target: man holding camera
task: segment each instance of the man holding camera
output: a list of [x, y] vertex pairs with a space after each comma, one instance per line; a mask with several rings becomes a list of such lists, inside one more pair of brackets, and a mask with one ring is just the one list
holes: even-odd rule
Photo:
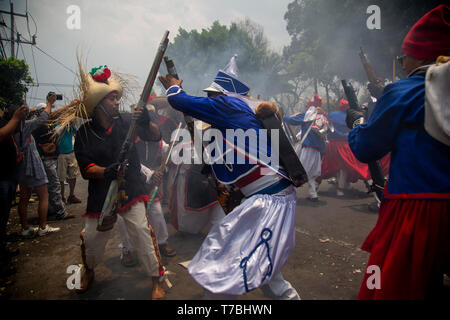
[[[58, 220], [74, 218], [74, 215], [67, 212], [66, 208], [61, 196], [61, 189], [57, 171], [58, 165], [59, 146], [58, 146], [54, 136], [54, 131], [55, 127], [51, 121], [46, 121], [35, 130], [33, 131], [33, 135], [36, 141], [38, 151], [44, 165], [48, 181], [47, 187], [49, 195], [49, 214], [47, 215], [54, 216]], [[47, 105], [50, 109], [50, 110], [54, 108], [54, 104], [57, 99], [57, 95], [53, 92], [49, 92], [47, 96]]]

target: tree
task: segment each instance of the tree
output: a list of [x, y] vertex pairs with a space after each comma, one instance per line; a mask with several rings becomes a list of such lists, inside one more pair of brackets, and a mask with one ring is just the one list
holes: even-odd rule
[[188, 31], [180, 27], [178, 33], [167, 49], [167, 55], [173, 58], [180, 77], [184, 79], [184, 87], [193, 94], [200, 94], [202, 89], [210, 84], [219, 70], [224, 68], [234, 54], [238, 54], [237, 62], [239, 71], [239, 78], [250, 86], [252, 96], [262, 95], [266, 99], [280, 92], [283, 86], [283, 78], [278, 74], [282, 68], [282, 57], [269, 49], [269, 43], [264, 35], [263, 28], [247, 19], [237, 23], [233, 23], [228, 27], [216, 21], [207, 29]]
[[[393, 60], [396, 55], [400, 55], [401, 43], [407, 32], [418, 19], [430, 10], [438, 5], [439, 1], [432, 0], [428, 1], [399, 0], [385, 1], [360, 0], [295, 0], [290, 3], [284, 18], [287, 22], [287, 30], [292, 39], [289, 46], [285, 48], [283, 54], [293, 79], [300, 75], [307, 78], [315, 79], [338, 98], [336, 87], [337, 80], [344, 79], [351, 79], [366, 82], [367, 80], [358, 55], [359, 47], [362, 46], [368, 55], [376, 73], [379, 77], [392, 79]], [[366, 12], [367, 8], [374, 4], [379, 5], [381, 12], [381, 29], [368, 30], [366, 23], [369, 16]]]
[[0, 108], [4, 109], [5, 108], [12, 105], [16, 105], [20, 104], [28, 90], [26, 86], [28, 84], [32, 84], [33, 80], [29, 72], [28, 67], [24, 60], [18, 60], [12, 57], [8, 58], [9, 59], [0, 58]]

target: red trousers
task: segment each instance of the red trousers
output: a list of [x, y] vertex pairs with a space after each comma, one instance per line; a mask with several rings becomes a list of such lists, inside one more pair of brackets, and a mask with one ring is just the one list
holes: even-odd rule
[[[381, 288], [372, 288], [374, 271], [366, 272], [357, 299], [423, 299], [432, 296], [437, 287], [442, 284], [443, 273], [450, 270], [450, 201], [446, 200], [382, 200], [377, 223], [363, 244], [362, 249], [371, 253], [366, 267], [375, 266], [379, 267]], [[372, 286], [367, 284], [372, 282]]]

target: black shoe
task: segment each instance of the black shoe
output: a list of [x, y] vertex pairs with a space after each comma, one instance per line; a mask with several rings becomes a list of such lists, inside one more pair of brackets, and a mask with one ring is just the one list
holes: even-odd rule
[[161, 254], [162, 255], [168, 257], [172, 257], [176, 256], [176, 251], [168, 245], [166, 244], [159, 246], [159, 250]]
[[75, 218], [75, 215], [71, 213], [66, 212], [65, 214], [57, 215], [55, 216], [55, 220], [65, 220]]
[[315, 198], [308, 197], [307, 199], [312, 202], [318, 202], [319, 201], [318, 197], [313, 197]]

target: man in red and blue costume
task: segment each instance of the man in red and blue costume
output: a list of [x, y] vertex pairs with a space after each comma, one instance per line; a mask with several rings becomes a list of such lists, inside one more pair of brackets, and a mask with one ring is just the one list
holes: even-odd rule
[[[277, 299], [286, 299], [299, 300], [299, 295], [289, 282], [283, 279], [280, 271], [295, 246], [295, 222], [296, 194], [295, 189], [281, 167], [258, 161], [250, 161], [247, 157], [245, 163], [237, 163], [244, 152], [255, 160], [262, 151], [269, 157], [273, 151], [267, 143], [259, 141], [258, 146], [252, 145], [246, 141], [244, 145], [226, 139], [228, 129], [254, 129], [256, 134], [260, 136], [259, 129], [264, 129], [251, 106], [246, 101], [252, 100], [246, 96], [250, 88], [236, 78], [236, 74], [219, 71], [213, 83], [205, 90], [209, 97], [197, 97], [189, 95], [181, 88], [181, 81], [169, 75], [159, 78], [167, 90], [168, 101], [172, 107], [184, 113], [210, 124], [215, 129], [222, 133], [224, 145], [234, 161], [228, 161], [229, 157], [223, 157], [223, 162], [213, 162], [212, 167], [213, 174], [221, 184], [238, 186], [245, 197], [239, 206], [235, 208], [218, 223], [214, 225], [195, 256], [188, 266], [189, 273], [206, 291], [206, 297], [213, 299], [230, 299], [260, 287], [266, 296]], [[214, 153], [211, 157], [218, 158], [220, 154]], [[219, 145], [223, 140], [215, 136]]]
[[[353, 128], [349, 135], [349, 144], [357, 159], [365, 163], [377, 160], [391, 151], [391, 161], [388, 181], [385, 187], [377, 223], [362, 246], [370, 255], [367, 266], [376, 271], [377, 266], [381, 272], [377, 275], [370, 271], [366, 272], [357, 299], [421, 299], [439, 296], [443, 285], [443, 274], [449, 270], [450, 252], [450, 147], [431, 137], [424, 129], [425, 74], [428, 66], [440, 55], [449, 55], [450, 45], [450, 8], [445, 5], [440, 5], [426, 14], [414, 25], [405, 38], [402, 45], [403, 54], [401, 64], [408, 77], [386, 86], [368, 122], [364, 123], [362, 115], [352, 109], [348, 111], [347, 124]], [[379, 285], [371, 280], [379, 276]]]
[[319, 95], [315, 94], [312, 98], [308, 101], [304, 112], [291, 117], [284, 116], [284, 120], [287, 124], [295, 126], [301, 126], [301, 132], [296, 136], [304, 142], [296, 146], [298, 156], [308, 176], [309, 196], [307, 199], [313, 202], [318, 202], [319, 200], [317, 191], [319, 184], [317, 180], [321, 175], [322, 158], [326, 151], [327, 134], [329, 130], [329, 123], [327, 114], [321, 109], [322, 101]]
[[[344, 192], [348, 187], [349, 183], [354, 183], [360, 180], [368, 181], [371, 177], [367, 164], [361, 162], [356, 159], [348, 144], [348, 135], [350, 131], [346, 123], [346, 112], [349, 108], [349, 104], [347, 100], [341, 99], [339, 106], [339, 111], [335, 111], [328, 114], [328, 118], [332, 121], [334, 131], [329, 133], [327, 137], [329, 142], [326, 146], [326, 152], [323, 158], [322, 165], [322, 179], [336, 177], [337, 183], [337, 196], [344, 196]], [[380, 161], [384, 176], [387, 175], [389, 167], [389, 154]]]

